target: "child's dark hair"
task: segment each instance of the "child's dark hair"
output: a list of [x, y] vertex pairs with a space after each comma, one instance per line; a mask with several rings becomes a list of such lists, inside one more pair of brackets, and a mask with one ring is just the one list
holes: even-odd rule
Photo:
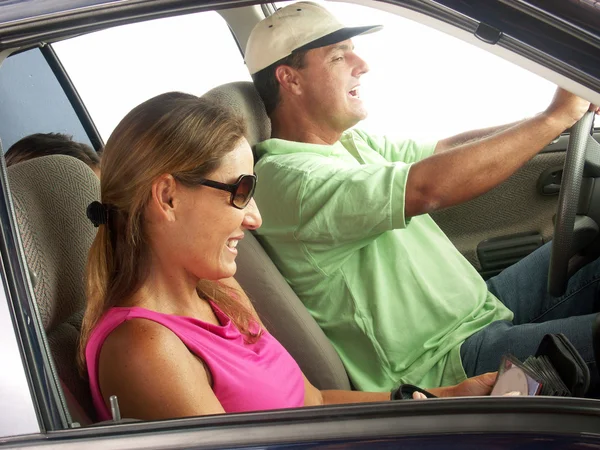
[[11, 146], [5, 154], [6, 164], [9, 166], [38, 157], [53, 155], [58, 154], [72, 156], [82, 161], [94, 170], [100, 170], [100, 155], [89, 146], [73, 140], [71, 136], [60, 133], [36, 133], [23, 138]]

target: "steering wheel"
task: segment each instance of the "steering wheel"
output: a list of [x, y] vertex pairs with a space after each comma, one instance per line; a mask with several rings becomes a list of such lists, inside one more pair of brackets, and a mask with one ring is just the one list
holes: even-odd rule
[[572, 127], [569, 141], [563, 171], [558, 202], [551, 256], [548, 275], [548, 294], [555, 296], [559, 296], [565, 293], [568, 280], [568, 266], [571, 255], [575, 221], [579, 200], [586, 154], [587, 142], [591, 137], [589, 133], [594, 119], [594, 112], [588, 112]]

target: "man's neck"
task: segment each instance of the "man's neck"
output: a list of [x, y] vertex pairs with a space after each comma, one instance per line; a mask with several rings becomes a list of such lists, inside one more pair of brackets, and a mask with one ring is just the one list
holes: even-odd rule
[[271, 137], [297, 142], [324, 145], [332, 145], [339, 141], [342, 133], [319, 124], [309, 119], [279, 113], [281, 114], [274, 114], [271, 118], [272, 130]]

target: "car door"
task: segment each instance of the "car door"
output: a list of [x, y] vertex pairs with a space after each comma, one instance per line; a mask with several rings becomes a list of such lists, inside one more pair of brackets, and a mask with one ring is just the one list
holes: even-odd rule
[[480, 272], [485, 278], [495, 275], [552, 239], [553, 231], [553, 218], [556, 212], [559, 188], [568, 136], [564, 135], [557, 142], [550, 145], [502, 184], [477, 198], [457, 206], [431, 214], [434, 219], [459, 250]]
[[[474, 448], [531, 448], [600, 447], [600, 418], [597, 401], [582, 399], [541, 398], [473, 398], [386, 402], [357, 405], [333, 405], [324, 407], [188, 418], [149, 422], [118, 420], [83, 427], [71, 420], [60, 384], [50, 362], [52, 358], [43, 339], [44, 334], [31, 285], [33, 274], [29, 274], [19, 239], [18, 228], [11, 205], [12, 196], [4, 165], [0, 173], [0, 289], [0, 343], [4, 363], [0, 378], [0, 448], [339, 448], [424, 448], [433, 449]], [[44, 33], [44, 39], [52, 38], [52, 33], [74, 33], [69, 27], [79, 25], [78, 32], [87, 31], [112, 23], [115, 19], [135, 21], [148, 12], [150, 2], [124, 1], [116, 8], [79, 19], [43, 22], [45, 29], [35, 28], [35, 20], [19, 28], [17, 38], [0, 26], [0, 59], [7, 55], [2, 50], [16, 50], [6, 43], [11, 37], [11, 45], [24, 45], [23, 52], [1, 62], [0, 74], [18, 74], [4, 79], [8, 88], [1, 91], [0, 108], [4, 117], [13, 119], [10, 127], [0, 128], [0, 137], [8, 141], [34, 131], [53, 131], [58, 127], [99, 148], [102, 140], [96, 130], [110, 130], [110, 125], [94, 124], [99, 108], [85, 102], [86, 94], [80, 96], [70, 80], [76, 81], [76, 75], [64, 76], [53, 53], [36, 33]], [[13, 82], [25, 86], [25, 96], [33, 84], [45, 86], [38, 75], [42, 69], [58, 79], [47, 81], [56, 87], [57, 96], [49, 96], [47, 88], [36, 91], [34, 102], [19, 102], [20, 95]], [[151, 10], [159, 17], [183, 13], [176, 1]], [[21, 66], [27, 50], [38, 62]], [[154, 64], [167, 62], [154, 51], [148, 56]], [[53, 20], [61, 15], [61, 6], [55, 4]], [[98, 89], [102, 81], [101, 76], [94, 86]], [[131, 77], [134, 81], [141, 81], [140, 75]], [[8, 102], [11, 93], [17, 100]]]

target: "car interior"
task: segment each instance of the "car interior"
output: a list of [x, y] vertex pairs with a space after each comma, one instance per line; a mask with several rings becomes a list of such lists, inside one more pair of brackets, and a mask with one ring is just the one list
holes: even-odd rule
[[[84, 276], [87, 253], [97, 232], [84, 213], [89, 204], [100, 197], [99, 179], [88, 166], [74, 158], [56, 155], [38, 158], [11, 166], [7, 170], [14, 212], [20, 234], [20, 241], [29, 271], [29, 282], [37, 303], [38, 313], [45, 332], [45, 345], [52, 354], [54, 375], [63, 389], [59, 394], [70, 414], [70, 422], [85, 426], [97, 423], [87, 382], [80, 374], [75, 363], [77, 346], [85, 304], [85, 285]], [[280, 273], [252, 233], [248, 232], [239, 245], [237, 280], [253, 302], [265, 325], [292, 355], [312, 384], [320, 389], [351, 389], [351, 383], [335, 349]], [[233, 109], [244, 116], [248, 126], [248, 141], [252, 146], [270, 136], [270, 123], [261, 100], [251, 82], [243, 81], [219, 85], [203, 95]], [[545, 223], [534, 223], [531, 227], [543, 229], [544, 236], [518, 236], [519, 242], [509, 239], [509, 244], [517, 247], [517, 258], [538, 247], [552, 232], [552, 224], [538, 213], [542, 210], [530, 212], [531, 221], [541, 220]], [[505, 265], [506, 253], [498, 255], [493, 244], [476, 255], [472, 250], [467, 256], [476, 265], [485, 260], [490, 273], [495, 273], [497, 258]], [[468, 212], [473, 203], [465, 210], [449, 210], [438, 214], [457, 224], [463, 217], [475, 217], [466, 227], [482, 230], [483, 225], [477, 222], [478, 214]], [[548, 152], [542, 159], [542, 166], [562, 164], [563, 155]], [[556, 198], [546, 197], [541, 205], [546, 210], [555, 208]], [[464, 227], [447, 233], [459, 240]], [[484, 240], [486, 235], [482, 232], [476, 239]], [[505, 229], [510, 229], [510, 219], [506, 220]], [[505, 197], [511, 193], [501, 191], [499, 195]], [[500, 251], [506, 248], [500, 243]]]

